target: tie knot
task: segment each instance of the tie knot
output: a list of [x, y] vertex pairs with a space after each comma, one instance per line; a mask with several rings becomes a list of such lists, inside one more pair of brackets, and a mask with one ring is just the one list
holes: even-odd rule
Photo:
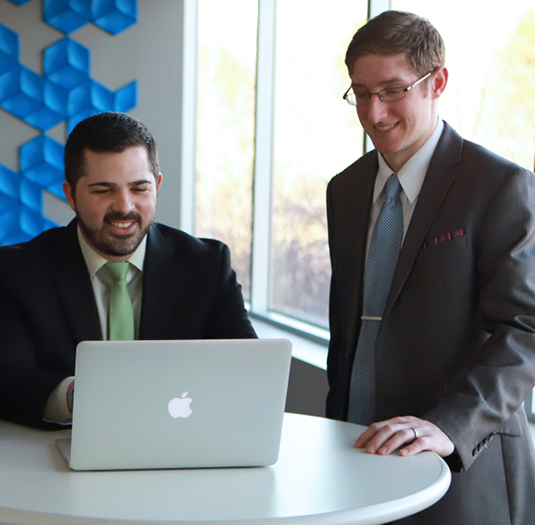
[[387, 179], [385, 187], [386, 195], [386, 199], [394, 199], [398, 197], [401, 186], [397, 174], [394, 173]]
[[126, 279], [129, 267], [129, 261], [120, 262], [116, 262], [108, 261], [105, 265], [112, 277], [115, 282], [127, 280]]

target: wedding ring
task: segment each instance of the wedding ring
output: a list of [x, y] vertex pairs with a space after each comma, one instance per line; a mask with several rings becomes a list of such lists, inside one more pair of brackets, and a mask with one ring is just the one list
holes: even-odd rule
[[415, 435], [415, 439], [419, 439], [417, 438], [419, 437], [416, 429], [414, 428], [411, 429], [413, 430]]

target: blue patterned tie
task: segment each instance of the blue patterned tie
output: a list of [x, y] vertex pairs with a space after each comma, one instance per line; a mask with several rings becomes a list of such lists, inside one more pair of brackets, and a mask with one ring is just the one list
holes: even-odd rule
[[380, 324], [390, 289], [403, 238], [403, 212], [399, 195], [401, 187], [396, 173], [390, 176], [385, 185], [386, 196], [375, 225], [370, 242], [364, 278], [363, 305], [362, 323], [352, 370], [349, 400], [348, 421], [368, 426], [375, 421], [375, 347]]

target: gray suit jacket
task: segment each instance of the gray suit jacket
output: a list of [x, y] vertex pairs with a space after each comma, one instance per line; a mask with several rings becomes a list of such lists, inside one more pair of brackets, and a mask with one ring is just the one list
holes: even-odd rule
[[[452, 524], [498, 523], [535, 524], [535, 458], [522, 403], [535, 383], [535, 175], [462, 138], [446, 124], [428, 171], [402, 248], [383, 317], [376, 348], [376, 421], [400, 415], [414, 415], [434, 422], [453, 440], [457, 452], [448, 459], [454, 472], [452, 486], [445, 498], [431, 509], [407, 520], [407, 523]], [[327, 201], [332, 273], [330, 308], [331, 338], [328, 361], [329, 392], [327, 402], [327, 417], [346, 420], [350, 372], [360, 328], [365, 245], [377, 164], [377, 152], [370, 152], [330, 181]]]

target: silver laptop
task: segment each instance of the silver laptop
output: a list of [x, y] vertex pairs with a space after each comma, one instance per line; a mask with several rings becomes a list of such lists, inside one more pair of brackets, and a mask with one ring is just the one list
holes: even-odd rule
[[80, 343], [77, 348], [75, 372], [75, 387], [72, 440], [56, 440], [74, 470], [101, 470], [261, 466], [276, 463], [278, 456], [291, 359], [291, 342], [285, 339], [242, 339], [238, 340], [148, 341], [98, 341]]

